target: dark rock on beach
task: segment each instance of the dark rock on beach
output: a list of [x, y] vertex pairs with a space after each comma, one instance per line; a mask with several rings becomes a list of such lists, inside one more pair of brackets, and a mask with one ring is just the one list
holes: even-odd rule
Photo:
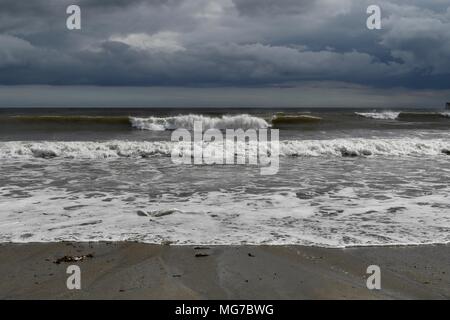
[[84, 260], [88, 258], [93, 258], [93, 254], [86, 254], [88, 255], [74, 256], [69, 256], [67, 255], [57, 259], [53, 262], [56, 264], [59, 264], [63, 262], [67, 263], [74, 262], [79, 262]]

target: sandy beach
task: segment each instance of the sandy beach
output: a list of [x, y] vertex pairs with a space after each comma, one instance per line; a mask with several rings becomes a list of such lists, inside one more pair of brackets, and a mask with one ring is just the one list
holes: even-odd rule
[[[155, 245], [122, 242], [100, 243], [66, 243], [0, 244], [0, 299], [446, 299], [450, 298], [450, 245], [395, 247], [375, 247], [336, 249], [296, 246], [214, 246], [206, 247]], [[68, 290], [66, 286], [66, 268], [73, 263], [81, 267], [82, 290]], [[381, 267], [381, 290], [368, 290], [366, 286], [366, 267], [374, 264]], [[79, 256], [90, 255], [81, 261], [54, 263], [63, 256]]]

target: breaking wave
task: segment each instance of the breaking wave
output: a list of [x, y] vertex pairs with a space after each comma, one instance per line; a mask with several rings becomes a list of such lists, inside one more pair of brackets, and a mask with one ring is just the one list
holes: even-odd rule
[[[18, 159], [41, 158], [47, 159], [56, 158], [82, 159], [123, 158], [121, 157], [142, 158], [157, 156], [170, 156], [174, 150], [177, 154], [192, 155], [192, 144], [188, 142], [184, 143], [165, 141], [150, 142], [142, 141], [71, 142], [62, 141], [30, 142], [0, 142], [0, 159]], [[390, 156], [441, 156], [450, 155], [450, 141], [445, 139], [426, 139], [412, 138], [390, 139], [373, 138], [369, 139], [358, 139], [303, 140], [290, 140], [280, 141], [279, 148], [280, 156], [293, 157], [313, 157], [328, 156], [347, 157]], [[238, 141], [237, 150], [245, 149], [255, 153], [259, 148], [266, 146], [257, 143], [247, 144]], [[213, 142], [204, 142], [202, 148], [208, 146], [208, 150], [214, 150], [218, 152], [224, 152], [224, 144]]]
[[448, 119], [450, 116], [449, 112], [438, 113], [440, 112], [398, 112], [386, 111], [384, 112], [371, 112], [367, 113], [355, 112], [356, 115], [367, 118], [371, 119], [384, 120], [400, 120], [420, 122], [423, 121], [431, 121], [436, 120], [443, 117]]
[[202, 128], [205, 130], [212, 128], [219, 129], [238, 129], [240, 128], [244, 130], [265, 128], [269, 127], [267, 121], [261, 118], [244, 114], [240, 115], [216, 117], [212, 117], [201, 115], [195, 115], [192, 114], [188, 115], [181, 115], [170, 117], [150, 117], [146, 118], [130, 117], [131, 125], [136, 129], [156, 131], [173, 130], [180, 128], [184, 128], [189, 130], [193, 130], [194, 122], [198, 121], [202, 123]]
[[400, 114], [400, 112], [395, 112], [387, 111], [385, 112], [371, 112], [367, 113], [355, 112], [356, 115], [363, 117], [372, 119], [387, 120], [393, 120], [397, 119]]

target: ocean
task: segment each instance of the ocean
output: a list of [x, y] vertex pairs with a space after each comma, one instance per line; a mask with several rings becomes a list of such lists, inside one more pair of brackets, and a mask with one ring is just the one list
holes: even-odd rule
[[[0, 242], [109, 241], [130, 241], [197, 245], [272, 244], [293, 244], [328, 247], [338, 247], [448, 243], [450, 238], [450, 114], [443, 110], [276, 109], [132, 109], [128, 108], [88, 109], [0, 109]], [[192, 129], [193, 121], [201, 121], [204, 128], [231, 129], [279, 128], [280, 163], [278, 174], [263, 176], [257, 165], [181, 165], [171, 162], [171, 133], [178, 128]]]

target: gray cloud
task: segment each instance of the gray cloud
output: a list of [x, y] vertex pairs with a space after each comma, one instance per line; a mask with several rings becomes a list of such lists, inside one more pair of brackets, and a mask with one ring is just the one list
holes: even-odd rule
[[[131, 1], [117, 0], [112, 1], [90, 0], [72, 1], [38, 0], [28, 3], [9, 0], [0, 0], [0, 84], [7, 85], [40, 84], [62, 85], [139, 86], [273, 86], [305, 81], [340, 81], [376, 87], [450, 88], [450, 5], [441, 0], [422, 1], [416, 0], [379, 0], [383, 13], [383, 30], [371, 31], [365, 27], [366, 9], [370, 1], [344, 0], [340, 1], [328, 0], [305, 1], [299, 0], [138, 0]], [[65, 7], [76, 2], [82, 7], [82, 31], [68, 31], [65, 27]]]
[[304, 0], [281, 0], [277, 1], [269, 0], [232, 0], [237, 10], [240, 14], [249, 16], [268, 15], [294, 15], [303, 13], [307, 13], [314, 5], [314, 1]]

